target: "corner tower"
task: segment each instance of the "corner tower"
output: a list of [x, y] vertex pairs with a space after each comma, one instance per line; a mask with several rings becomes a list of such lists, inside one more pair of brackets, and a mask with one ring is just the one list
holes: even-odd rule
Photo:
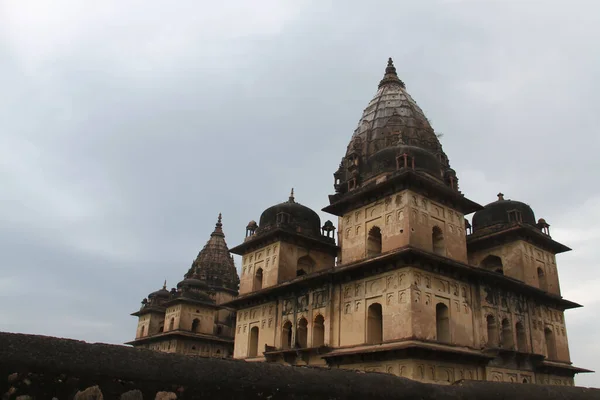
[[239, 280], [232, 257], [229, 253], [222, 228], [221, 213], [209, 240], [200, 252], [181, 282], [169, 291], [164, 284], [162, 289], [154, 292], [142, 300], [142, 307], [131, 315], [138, 317], [138, 326], [135, 340], [127, 343], [135, 347], [148, 348], [153, 350], [211, 357], [226, 358], [232, 356], [235, 321], [235, 311], [221, 305], [237, 297]]

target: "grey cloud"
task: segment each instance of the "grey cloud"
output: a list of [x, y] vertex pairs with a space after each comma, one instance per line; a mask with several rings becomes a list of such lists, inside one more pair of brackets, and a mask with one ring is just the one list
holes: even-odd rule
[[[3, 90], [0, 96], [0, 179], [6, 189], [0, 196], [0, 242], [3, 266], [0, 279], [19, 291], [8, 291], [0, 329], [75, 337], [95, 341], [124, 342], [133, 338], [135, 319], [129, 316], [141, 299], [168, 279], [170, 287], [180, 279], [212, 231], [218, 211], [224, 213], [224, 227], [229, 246], [242, 242], [245, 224], [275, 202], [284, 201], [294, 186], [298, 201], [318, 211], [327, 204], [335, 171], [364, 107], [375, 91], [388, 57], [393, 56], [400, 75], [439, 133], [466, 196], [484, 204], [495, 199], [497, 190], [529, 203], [558, 230], [582, 232], [591, 221], [567, 216], [566, 209], [592, 213], [596, 207], [584, 201], [600, 196], [598, 189], [588, 184], [598, 170], [595, 99], [600, 83], [600, 61], [594, 40], [598, 35], [598, 5], [593, 1], [494, 3], [477, 1], [345, 2], [266, 3], [232, 12], [224, 6], [201, 7], [192, 1], [167, 11], [160, 2], [145, 2], [145, 16], [132, 6], [107, 2], [95, 10], [75, 9], [71, 20], [51, 14], [59, 23], [34, 25], [28, 39], [22, 5], [7, 11], [1, 41]], [[595, 370], [600, 353], [588, 335], [598, 324], [589, 320], [594, 308], [568, 312], [574, 323], [568, 326], [574, 363]], [[584, 241], [572, 254], [558, 256], [563, 292], [576, 294], [582, 275], [589, 281], [600, 278], [594, 267], [592, 243]], [[597, 377], [590, 375], [577, 378], [580, 385], [598, 385]], [[43, 314], [43, 319], [33, 324], [30, 313]], [[599, 300], [591, 288], [584, 298]], [[559, 239], [570, 245], [568, 235]]]

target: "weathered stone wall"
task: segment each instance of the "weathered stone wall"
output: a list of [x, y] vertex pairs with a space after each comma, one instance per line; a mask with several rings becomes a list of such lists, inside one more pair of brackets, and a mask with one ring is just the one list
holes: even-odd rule
[[[302, 257], [309, 257], [313, 264], [311, 270], [304, 273], [309, 273], [333, 267], [335, 263], [335, 257], [324, 251], [302, 247], [294, 244], [278, 241], [246, 254], [242, 258], [242, 274], [240, 280], [240, 295], [246, 294], [261, 288], [263, 289], [296, 277], [298, 262]], [[255, 278], [257, 269], [262, 269], [262, 284], [258, 285]]]
[[418, 248], [429, 251], [433, 250], [432, 232], [434, 227], [440, 228], [443, 236], [443, 249], [439, 250], [440, 254], [458, 261], [467, 262], [466, 237], [464, 229], [464, 216], [457, 211], [437, 203], [408, 189], [347, 213], [338, 220], [338, 224], [342, 263], [346, 264], [363, 259], [367, 256], [367, 236], [373, 227], [380, 227], [382, 239], [382, 252], [393, 250], [409, 244]]
[[422, 383], [385, 374], [371, 373], [357, 373], [350, 371], [288, 367], [276, 364], [252, 363], [236, 360], [223, 360], [182, 356], [112, 345], [96, 344], [40, 336], [0, 333], [0, 391], [5, 399], [109, 400], [200, 399], [315, 399], [405, 399], [437, 400], [484, 399], [489, 400], [512, 399], [546, 400], [563, 399], [581, 400], [600, 399], [600, 390], [585, 388], [463, 381], [451, 386], [441, 386]]

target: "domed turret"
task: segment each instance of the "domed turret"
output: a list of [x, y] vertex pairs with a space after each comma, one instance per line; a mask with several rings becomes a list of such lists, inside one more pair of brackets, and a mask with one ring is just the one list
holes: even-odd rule
[[522, 202], [513, 200], [505, 200], [503, 194], [499, 192], [497, 201], [488, 204], [481, 210], [476, 212], [473, 217], [472, 226], [474, 232], [486, 228], [499, 225], [505, 225], [518, 222], [528, 224], [535, 227], [536, 221], [534, 213], [530, 206]]
[[292, 189], [289, 199], [285, 202], [273, 206], [266, 209], [261, 215], [256, 233], [258, 235], [275, 228], [280, 228], [293, 231], [308, 236], [321, 237], [321, 224], [320, 217], [311, 209], [305, 206], [295, 202], [294, 194]]
[[170, 292], [166, 287], [166, 281], [165, 281], [162, 288], [151, 293], [147, 297], [142, 303], [144, 306], [149, 305], [147, 306], [154, 305], [160, 305], [169, 300], [171, 296]]

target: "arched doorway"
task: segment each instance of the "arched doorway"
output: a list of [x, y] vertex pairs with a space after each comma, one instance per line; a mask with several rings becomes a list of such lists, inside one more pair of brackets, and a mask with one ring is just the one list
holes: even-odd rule
[[440, 227], [436, 226], [435, 225], [432, 229], [432, 249], [435, 254], [441, 255], [445, 255], [445, 251], [444, 238], [443, 233]]
[[292, 346], [292, 325], [291, 321], [287, 320], [284, 324], [282, 328], [281, 340], [282, 344], [282, 349], [290, 349]]
[[259, 327], [255, 326], [251, 328], [250, 332], [250, 336], [248, 354], [249, 357], [257, 357], [258, 353], [258, 351]]
[[375, 255], [381, 254], [382, 250], [382, 235], [381, 230], [378, 226], [373, 226], [369, 231], [367, 239], [367, 257], [377, 256]]
[[442, 303], [438, 303], [436, 306], [436, 337], [439, 342], [450, 343], [450, 335], [449, 312], [448, 307]]
[[502, 260], [500, 257], [493, 255], [489, 255], [483, 259], [480, 264], [480, 268], [481, 267], [489, 271], [495, 272], [497, 273], [504, 274], [503, 269], [503, 265]]
[[368, 307], [367, 324], [367, 344], [375, 344], [383, 342], [383, 327], [382, 312], [382, 308], [381, 304], [377, 303], [373, 303]]
[[298, 322], [296, 333], [296, 341], [297, 347], [302, 348], [306, 348], [307, 346], [307, 342], [308, 324], [307, 319], [303, 317]]
[[325, 331], [324, 322], [324, 317], [320, 314], [315, 317], [313, 322], [312, 347], [318, 347], [324, 345], [324, 335]]

